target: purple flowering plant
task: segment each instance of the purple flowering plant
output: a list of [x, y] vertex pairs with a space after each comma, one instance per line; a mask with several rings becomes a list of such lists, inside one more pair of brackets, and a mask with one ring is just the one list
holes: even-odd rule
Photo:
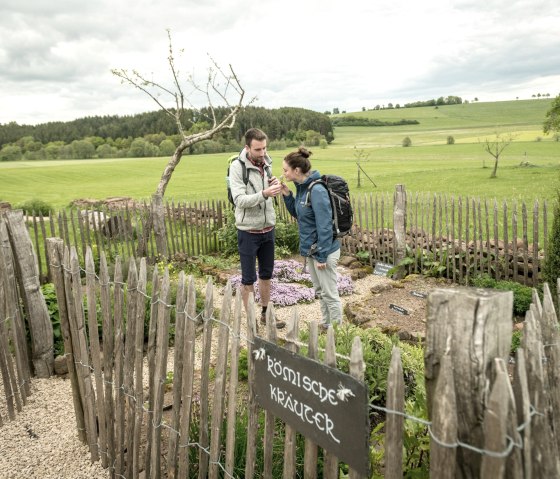
[[[275, 264], [271, 281], [271, 300], [275, 306], [289, 306], [297, 303], [306, 302], [312, 302], [315, 297], [315, 293], [309, 273], [303, 271], [303, 264], [295, 260], [277, 260]], [[340, 296], [352, 294], [354, 286], [351, 277], [348, 275], [337, 274], [337, 283]], [[237, 274], [230, 278], [232, 288], [235, 289], [241, 285], [241, 275]], [[260, 300], [257, 281], [255, 284], [255, 302]]]

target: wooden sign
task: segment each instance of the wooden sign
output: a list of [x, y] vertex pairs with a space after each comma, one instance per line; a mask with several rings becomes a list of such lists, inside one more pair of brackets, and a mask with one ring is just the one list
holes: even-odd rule
[[389, 270], [393, 268], [393, 265], [386, 263], [380, 262], [376, 262], [373, 274], [383, 276], [387, 276]]
[[255, 337], [254, 363], [255, 371], [255, 393], [257, 402], [265, 409], [295, 428], [299, 432], [346, 463], [360, 474], [369, 477], [369, 422], [367, 389], [364, 383], [357, 380], [349, 375], [318, 362], [282, 348], [259, 337]]
[[407, 315], [409, 314], [408, 310], [407, 310], [404, 308], [391, 303], [389, 306], [389, 308], [403, 315]]
[[427, 293], [419, 292], [415, 291], [411, 291], [410, 294], [413, 296], [420, 298], [425, 298], [427, 297]]

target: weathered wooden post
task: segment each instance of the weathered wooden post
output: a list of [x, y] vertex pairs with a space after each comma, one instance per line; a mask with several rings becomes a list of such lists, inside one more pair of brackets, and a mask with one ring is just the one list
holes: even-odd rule
[[[433, 417], [435, 389], [440, 371], [441, 362], [444, 355], [449, 351], [454, 377], [454, 389], [457, 407], [457, 436], [459, 441], [483, 449], [484, 445], [483, 419], [491, 386], [494, 379], [492, 364], [497, 357], [507, 362], [511, 345], [513, 293], [471, 288], [458, 289], [436, 289], [428, 296], [427, 309], [427, 330], [425, 356], [425, 370], [429, 417]], [[457, 447], [457, 477], [468, 478], [480, 478], [481, 455], [466, 448]]]
[[[393, 223], [394, 231], [394, 256], [395, 260], [394, 264], [397, 265], [404, 259], [406, 251], [406, 194], [404, 185], [396, 185], [396, 189], [394, 201]], [[405, 276], [403, 268], [399, 268], [393, 276], [396, 279], [400, 279]]]
[[26, 313], [31, 336], [32, 361], [36, 376], [40, 378], [49, 378], [54, 372], [54, 346], [53, 329], [44, 297], [41, 292], [38, 266], [31, 239], [23, 218], [22, 210], [4, 212], [9, 240], [13, 253], [13, 260], [18, 284]]
[[168, 254], [167, 241], [167, 237], [164, 218], [165, 212], [163, 204], [163, 197], [159, 194], [154, 194], [152, 197], [151, 214], [158, 256], [166, 258]]

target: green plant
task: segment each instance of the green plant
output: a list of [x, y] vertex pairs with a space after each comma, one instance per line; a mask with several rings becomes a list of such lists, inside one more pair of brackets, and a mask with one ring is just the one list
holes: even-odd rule
[[494, 289], [513, 292], [513, 312], [514, 316], [524, 318], [526, 311], [528, 311], [532, 302], [532, 288], [513, 281], [497, 280], [486, 274], [482, 274], [470, 278], [469, 285], [476, 287]]
[[518, 330], [514, 330], [512, 334], [511, 353], [512, 355], [516, 353], [517, 349], [521, 346], [522, 336], [522, 332]]
[[411, 141], [410, 137], [406, 136], [402, 141], [402, 146], [405, 147], [410, 147], [412, 145], [412, 141]]
[[[557, 286], [557, 280], [560, 276], [560, 187], [557, 191], [556, 202], [554, 208], [554, 213], [552, 227], [549, 237], [548, 247], [546, 253], [543, 270], [542, 271], [544, 282], [547, 282], [550, 288], [552, 293], [556, 292]], [[558, 298], [555, 293], [553, 297]]]
[[41, 286], [41, 291], [46, 303], [53, 329], [54, 349], [55, 355], [60, 355], [64, 354], [64, 344], [60, 322], [59, 309], [54, 284], [50, 283], [47, 283]]
[[33, 199], [24, 202], [16, 207], [16, 209], [21, 209], [27, 215], [35, 214], [37, 215], [48, 216], [50, 212], [54, 210], [52, 206], [48, 203], [42, 200], [38, 199]]
[[368, 251], [362, 250], [360, 250], [355, 253], [356, 258], [362, 263], [365, 264], [369, 264], [370, 259], [370, 255]]

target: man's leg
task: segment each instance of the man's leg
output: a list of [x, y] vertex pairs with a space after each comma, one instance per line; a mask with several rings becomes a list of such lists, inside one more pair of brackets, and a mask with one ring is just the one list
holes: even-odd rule
[[257, 245], [252, 234], [238, 230], [238, 249], [240, 257], [242, 284], [241, 292], [242, 296], [242, 300], [246, 311], [247, 311], [247, 306], [249, 293], [254, 293], [254, 284], [256, 280], [256, 257]]

